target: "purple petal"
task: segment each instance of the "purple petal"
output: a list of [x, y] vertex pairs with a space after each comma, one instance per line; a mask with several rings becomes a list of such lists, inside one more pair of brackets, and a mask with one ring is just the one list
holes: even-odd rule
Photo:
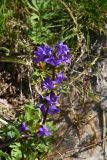
[[46, 58], [49, 58], [52, 54], [52, 49], [47, 45], [42, 45], [38, 47], [36, 51], [34, 51], [35, 56], [36, 56], [33, 60], [34, 63], [43, 62], [44, 62]]
[[59, 42], [57, 46], [56, 46], [58, 53], [56, 54], [61, 55], [63, 54], [64, 55], [68, 53], [70, 51], [67, 45], [66, 46], [63, 42]]
[[67, 54], [68, 55], [62, 55], [58, 58], [65, 64], [67, 64], [71, 63], [71, 60], [72, 56]]
[[51, 135], [51, 131], [50, 133], [49, 128], [43, 125], [43, 126], [39, 128], [38, 135], [41, 136], [46, 136], [47, 137]]
[[64, 76], [64, 71], [60, 72], [60, 73], [56, 75], [56, 80], [55, 78], [54, 84], [59, 84], [66, 79], [65, 74]]
[[55, 108], [57, 107], [53, 105], [51, 106], [50, 107], [48, 111], [49, 114], [55, 114], [60, 112], [61, 111], [57, 108]]
[[42, 88], [48, 90], [46, 89], [52, 90], [54, 87], [53, 81], [48, 77], [42, 82]]
[[19, 128], [19, 132], [23, 132], [29, 130], [29, 129], [26, 124], [25, 122], [22, 122]]
[[57, 99], [61, 96], [56, 96], [55, 93], [50, 93], [49, 95], [45, 97], [45, 98], [50, 105], [57, 104], [58, 104], [58, 103]]
[[52, 55], [52, 51], [51, 47], [50, 47], [47, 45], [42, 45], [38, 47], [36, 52], [35, 50], [34, 53], [37, 57], [41, 56], [40, 57], [45, 55], [46, 56], [51, 56]]
[[39, 106], [42, 113], [45, 114], [46, 110], [44, 104], [40, 104]]
[[58, 66], [59, 65], [57, 61], [54, 56], [52, 56], [50, 57], [45, 59], [44, 62], [48, 63], [46, 64], [51, 64], [53, 66]]

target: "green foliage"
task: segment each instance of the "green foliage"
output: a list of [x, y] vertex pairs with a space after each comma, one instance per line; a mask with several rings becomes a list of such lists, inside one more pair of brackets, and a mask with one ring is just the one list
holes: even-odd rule
[[41, 153], [43, 153], [48, 151], [49, 149], [48, 144], [46, 145], [45, 143], [42, 143], [38, 144], [39, 145], [35, 148]]
[[29, 34], [31, 38], [36, 44], [40, 44], [48, 41], [53, 38], [53, 34], [52, 34], [50, 29], [52, 26], [52, 24], [46, 22], [52, 19], [55, 13], [51, 11], [52, 12], [49, 12], [49, 8], [51, 4], [51, 0], [49, 0], [45, 1], [45, 4], [43, 0], [37, 1], [33, 0], [30, 2], [28, 2], [28, 5], [30, 9], [32, 9], [31, 17], [29, 19], [29, 23], [30, 23], [32, 27], [29, 31]]
[[[41, 137], [37, 136], [37, 134], [38, 128], [42, 125], [40, 124], [41, 116], [40, 110], [36, 105], [36, 107], [31, 103], [27, 104], [26, 104], [23, 111], [23, 115], [22, 113], [13, 124], [8, 124], [8, 126], [5, 126], [0, 130], [4, 132], [1, 132], [0, 135], [3, 140], [3, 144], [6, 145], [6, 149], [9, 148], [10, 152], [11, 150], [10, 154], [5, 153], [7, 152], [0, 151], [0, 158], [4, 158], [3, 157], [7, 160], [19, 160], [23, 158], [27, 159], [32, 160], [36, 158], [38, 159], [38, 157], [42, 159], [45, 155], [47, 153], [52, 150], [52, 146], [51, 146], [53, 139], [52, 141], [52, 137], [47, 138], [45, 137]], [[27, 124], [30, 130], [22, 133], [19, 132], [19, 127], [22, 121], [25, 121]], [[55, 133], [56, 129], [53, 123], [54, 122], [47, 122], [47, 124], [45, 125], [49, 126], [51, 131]], [[24, 137], [21, 135], [28, 135], [28, 137]]]
[[[0, 32], [2, 37], [2, 41], [0, 41], [1, 45], [5, 43], [5, 46], [1, 46], [8, 49], [10, 55], [14, 55], [15, 53], [20, 54], [18, 53], [25, 54], [31, 54], [32, 48], [29, 43], [30, 39], [36, 44], [47, 43], [52, 45], [58, 41], [62, 40], [67, 42], [72, 49], [76, 50], [80, 47], [81, 41], [85, 39], [87, 48], [88, 48], [88, 41], [87, 37], [91, 37], [89, 36], [90, 30], [96, 32], [106, 32], [105, 27], [107, 20], [106, 14], [107, 6], [107, 0], [92, 0], [88, 1], [80, 0], [81, 1], [75, 0], [66, 0], [68, 1], [60, 0], [46, 0], [48, 1], [40, 0], [30, 0], [22, 1], [15, 0], [9, 1], [5, 0], [1, 0], [0, 3]], [[2, 61], [7, 62], [6, 59], [10, 58], [12, 63], [14, 59], [17, 64], [15, 57], [7, 57]]]
[[21, 63], [21, 60], [23, 64], [27, 63], [23, 60], [27, 59], [26, 61], [28, 60], [29, 57], [23, 58], [18, 57], [18, 55], [23, 54], [27, 55], [26, 54], [26, 52], [29, 56], [31, 52], [31, 47], [29, 47], [29, 41], [27, 37], [28, 37], [26, 32], [27, 28], [27, 26], [25, 22], [25, 18], [27, 17], [27, 13], [26, 2], [21, 0], [20, 1], [16, 0], [10, 0], [12, 1], [5, 0], [1, 0], [0, 3], [0, 57], [2, 57], [0, 62], [15, 63]]
[[36, 130], [36, 126], [40, 125], [39, 124], [39, 121], [41, 117], [40, 115], [40, 111], [38, 107], [37, 109], [36, 106], [34, 109], [34, 105], [30, 104], [29, 104], [25, 106], [25, 113], [24, 117], [22, 117], [21, 121], [29, 122], [28, 123], [30, 128], [32, 132], [35, 132]]
[[12, 150], [11, 151], [11, 160], [16, 160], [14, 159], [19, 160], [22, 158], [22, 153], [20, 149], [21, 145], [20, 143], [13, 143], [13, 144], [9, 146]]
[[19, 8], [16, 8], [21, 6], [22, 8], [25, 4], [25, 8], [26, 7], [25, 3], [21, 1], [13, 0], [10, 1], [6, 0], [1, 0], [0, 3], [0, 36], [6, 35], [7, 29], [9, 32], [9, 30], [8, 26], [10, 21], [16, 17], [18, 11], [17, 9]]
[[8, 18], [12, 16], [12, 10], [8, 10], [7, 7], [7, 1], [5, 0], [1, 0], [0, 3], [0, 37], [2, 35], [6, 28], [6, 22]]
[[38, 80], [39, 82], [41, 78], [42, 81], [45, 77], [47, 73], [47, 70], [39, 69], [35, 68], [37, 69], [34, 69], [33, 78], [35, 84], [35, 80], [37, 82]]
[[81, 43], [77, 41], [79, 41], [81, 37], [82, 34], [86, 40], [87, 42], [87, 35], [89, 30], [93, 30], [95, 32], [105, 32], [105, 25], [107, 21], [106, 13], [107, 7], [107, 1], [101, 0], [93, 0], [89, 1], [79, 0], [81, 1], [75, 0], [66, 0], [68, 1], [60, 0], [56, 1], [58, 0], [53, 1], [49, 0], [46, 1], [42, 0], [31, 0], [33, 1], [28, 1], [28, 7], [29, 7], [31, 11], [31, 15], [29, 19], [29, 24], [30, 22], [31, 26], [29, 29], [29, 34], [31, 38], [36, 44], [40, 44], [45, 42], [50, 43], [55, 43], [55, 42], [60, 40], [64, 41], [69, 42], [71, 47], [76, 47], [76, 43]]
[[5, 158], [5, 160], [11, 160], [10, 156], [6, 153], [0, 150], [0, 158]]

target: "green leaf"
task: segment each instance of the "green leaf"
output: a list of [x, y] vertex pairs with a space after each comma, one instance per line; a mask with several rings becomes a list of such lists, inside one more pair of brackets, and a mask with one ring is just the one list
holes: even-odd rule
[[19, 142], [15, 142], [17, 143], [14, 143], [8, 146], [11, 148], [17, 148], [21, 147], [21, 144]]
[[9, 138], [14, 138], [15, 136], [15, 132], [13, 131], [9, 131], [8, 133], [7, 131], [7, 136], [11, 137]]
[[16, 63], [25, 65], [29, 65], [27, 66], [32, 65], [30, 63], [22, 60], [19, 60], [15, 58], [16, 59], [12, 58], [8, 57], [9, 58], [5, 57], [7, 58], [2, 58], [1, 57], [0, 62], [12, 63]]
[[13, 125], [9, 125], [8, 127], [7, 136], [9, 136], [11, 138], [16, 138], [20, 137], [20, 135], [18, 129]]
[[5, 158], [5, 160], [11, 160], [10, 156], [6, 153], [0, 150], [0, 158]]
[[37, 0], [32, 0], [32, 3], [37, 10], [38, 8], [36, 1]]
[[34, 13], [32, 13], [32, 15], [30, 19], [33, 20], [39, 20], [40, 19], [39, 15], [38, 15]]
[[38, 9], [34, 7], [27, 1], [27, 5], [30, 6], [28, 7], [37, 12], [38, 12]]
[[39, 121], [40, 117], [40, 112], [39, 108], [34, 108], [33, 104], [27, 104], [25, 107], [25, 113], [24, 117], [25, 121], [30, 122], [31, 121], [33, 123], [37, 123]]
[[10, 145], [10, 148], [12, 148], [11, 152], [11, 156], [12, 160], [20, 160], [22, 157], [22, 153], [20, 149], [20, 145], [21, 147], [20, 143], [15, 143], [12, 145]]
[[42, 152], [47, 152], [49, 148], [48, 149], [48, 145], [47, 147], [44, 143], [40, 144], [38, 144], [38, 146], [36, 148], [39, 152], [44, 153]]

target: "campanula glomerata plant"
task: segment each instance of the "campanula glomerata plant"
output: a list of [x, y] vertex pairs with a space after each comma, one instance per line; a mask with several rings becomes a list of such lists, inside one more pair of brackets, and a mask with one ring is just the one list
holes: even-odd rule
[[62, 42], [60, 42], [52, 48], [46, 44], [44, 44], [40, 46], [34, 52], [33, 64], [37, 65], [41, 63], [43, 63], [44, 64], [47, 71], [46, 77], [43, 77], [45, 78], [41, 80], [41, 87], [42, 93], [38, 93], [38, 99], [36, 103], [34, 104], [29, 104], [25, 106], [23, 114], [22, 114], [18, 117], [16, 122], [14, 122], [14, 124], [4, 128], [3, 132], [4, 131], [6, 139], [9, 141], [9, 154], [5, 153], [5, 144], [4, 146], [4, 150], [0, 152], [0, 154], [4, 157], [8, 156], [8, 160], [10, 160], [14, 157], [17, 159], [22, 159], [20, 160], [27, 159], [25, 160], [30, 159], [32, 160], [36, 158], [37, 159], [43, 159], [43, 158], [50, 150], [50, 145], [52, 145], [52, 137], [54, 134], [55, 127], [53, 123], [48, 121], [50, 117], [58, 113], [60, 113], [60, 107], [59, 101], [61, 97], [61, 95], [59, 91], [58, 92], [58, 87], [67, 78], [64, 72], [64, 67], [69, 64], [71, 63], [72, 56], [70, 55], [70, 51], [67, 45]]
[[45, 89], [45, 93], [42, 95], [40, 95], [40, 104], [38, 104], [40, 109], [42, 113], [42, 126], [39, 128], [38, 133], [39, 136], [47, 136], [51, 135], [50, 131], [49, 130], [45, 125], [47, 118], [48, 114], [52, 115], [60, 112], [60, 109], [56, 106], [59, 106], [59, 102], [58, 101], [60, 97], [60, 95], [56, 95], [56, 93], [55, 91], [58, 86], [59, 85], [66, 79], [66, 75], [65, 77], [64, 71], [60, 71], [58, 74], [58, 70], [60, 70], [60, 66], [68, 65], [71, 61], [71, 56], [69, 53], [70, 51], [67, 45], [62, 42], [59, 42], [55, 47], [54, 45], [53, 50], [50, 46], [46, 45], [43, 45], [39, 46], [35, 52], [34, 51], [35, 57], [33, 60], [34, 63], [41, 63], [41, 62], [46, 64], [46, 67], [50, 70], [51, 70], [50, 76], [48, 76], [42, 81], [41, 86], [44, 91]]

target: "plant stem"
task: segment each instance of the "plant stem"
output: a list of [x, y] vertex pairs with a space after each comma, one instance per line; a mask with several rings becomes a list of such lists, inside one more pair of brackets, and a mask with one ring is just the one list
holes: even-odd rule
[[50, 106], [48, 106], [45, 113], [43, 121], [42, 125], [43, 124], [44, 125], [46, 121], [48, 113], [49, 107]]

